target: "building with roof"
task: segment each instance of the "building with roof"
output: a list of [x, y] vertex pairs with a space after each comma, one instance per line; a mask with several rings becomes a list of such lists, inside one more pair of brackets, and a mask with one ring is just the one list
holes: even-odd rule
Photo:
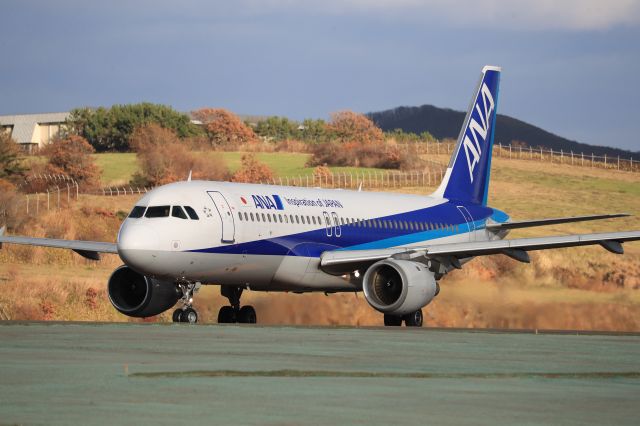
[[22, 146], [25, 150], [30, 151], [41, 147], [51, 142], [58, 134], [61, 128], [69, 116], [69, 112], [61, 112], [57, 113], [32, 114], [12, 115], [0, 115], [0, 131], [8, 132], [15, 141]]

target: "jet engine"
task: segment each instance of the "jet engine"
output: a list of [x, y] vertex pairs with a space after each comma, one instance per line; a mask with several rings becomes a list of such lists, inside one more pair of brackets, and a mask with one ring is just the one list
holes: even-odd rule
[[127, 266], [121, 266], [113, 272], [108, 282], [108, 292], [109, 298], [113, 306], [121, 313], [133, 317], [150, 317], [161, 313], [172, 307], [182, 295], [175, 284], [171, 282], [161, 281], [140, 274]]
[[363, 278], [363, 289], [366, 300], [375, 309], [386, 314], [401, 316], [416, 311], [430, 303], [438, 292], [438, 286], [433, 273], [424, 264], [405, 260], [385, 259], [374, 264], [367, 270]]

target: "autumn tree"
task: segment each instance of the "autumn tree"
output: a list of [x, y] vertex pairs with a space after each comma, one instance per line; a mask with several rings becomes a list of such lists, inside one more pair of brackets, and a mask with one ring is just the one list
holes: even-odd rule
[[93, 148], [83, 137], [75, 135], [70, 135], [64, 138], [58, 138], [44, 148], [43, 153], [48, 160], [46, 168], [47, 173], [56, 174], [62, 174], [72, 178], [81, 185], [85, 187], [94, 187], [99, 183], [100, 171], [91, 154], [95, 152]]
[[233, 175], [231, 180], [235, 182], [256, 183], [273, 181], [273, 171], [265, 164], [259, 161], [253, 153], [242, 155], [241, 162], [241, 166]]
[[331, 119], [327, 126], [327, 130], [330, 134], [332, 138], [342, 142], [371, 143], [382, 142], [384, 138], [382, 130], [379, 128], [365, 115], [346, 110], [337, 112], [331, 114]]
[[231, 144], [235, 145], [244, 143], [257, 141], [257, 137], [253, 130], [239, 119], [236, 115], [225, 109], [205, 108], [193, 112], [192, 116], [203, 124], [205, 130], [212, 144], [218, 145], [225, 144]]
[[141, 171], [134, 175], [132, 183], [138, 185], [155, 186], [186, 179], [191, 171], [193, 179], [225, 180], [228, 175], [228, 170], [221, 156], [209, 157], [199, 156], [189, 150], [184, 141], [179, 138], [174, 131], [162, 127], [154, 122], [139, 127], [133, 132], [130, 143], [136, 152]]
[[26, 169], [22, 164], [21, 153], [20, 148], [16, 142], [12, 139], [8, 133], [0, 131], [0, 179], [4, 179], [11, 180], [24, 175]]

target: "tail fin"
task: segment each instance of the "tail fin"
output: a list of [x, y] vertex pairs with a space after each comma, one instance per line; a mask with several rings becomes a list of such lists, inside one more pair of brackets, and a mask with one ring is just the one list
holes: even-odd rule
[[444, 178], [440, 186], [433, 195], [442, 197], [447, 199], [486, 205], [490, 173], [490, 169], [495, 126], [497, 105], [501, 68], [493, 66], [485, 66], [468, 110], [455, 148]]

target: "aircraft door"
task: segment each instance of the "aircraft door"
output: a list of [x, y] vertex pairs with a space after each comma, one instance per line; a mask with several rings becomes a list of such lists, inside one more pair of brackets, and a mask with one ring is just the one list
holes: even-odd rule
[[222, 236], [221, 241], [225, 243], [233, 243], [235, 240], [235, 227], [234, 218], [230, 206], [224, 196], [219, 191], [206, 191], [212, 200], [219, 215], [221, 220], [222, 232]]
[[333, 233], [333, 226], [331, 222], [331, 219], [328, 212], [324, 211], [323, 214], [325, 222], [326, 233], [327, 237], [331, 237]]
[[476, 227], [475, 229], [475, 224], [473, 218], [465, 206], [457, 206], [457, 208], [461, 214], [465, 221], [467, 225], [468, 235], [468, 241], [476, 241], [475, 233]]
[[340, 223], [339, 218], [336, 212], [331, 212], [331, 215], [333, 219], [334, 225], [334, 233], [336, 237], [341, 237], [341, 227]]

